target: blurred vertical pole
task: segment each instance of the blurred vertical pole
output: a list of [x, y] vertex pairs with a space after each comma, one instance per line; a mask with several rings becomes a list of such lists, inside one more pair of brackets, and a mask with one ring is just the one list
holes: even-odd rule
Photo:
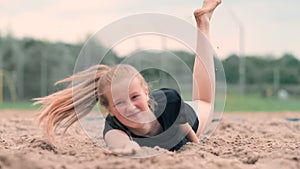
[[240, 62], [239, 70], [240, 80], [240, 93], [243, 94], [245, 93], [245, 83], [246, 79], [245, 74], [245, 64], [244, 47], [244, 28], [241, 22], [239, 24], [240, 37], [239, 44], [240, 50], [239, 48]]
[[245, 64], [244, 47], [245, 45], [244, 41], [245, 33], [243, 24], [233, 12], [234, 11], [228, 11], [231, 13], [231, 17], [232, 16], [234, 21], [238, 24], [239, 28], [239, 61], [240, 59], [239, 66], [239, 84], [240, 94], [242, 94], [242, 96], [245, 92], [245, 83], [246, 79], [245, 70]]
[[16, 50], [14, 51], [17, 51], [18, 58], [17, 61], [17, 81], [18, 79], [17, 85], [18, 97], [19, 95], [20, 99], [24, 99], [24, 66], [25, 54], [21, 50], [19, 46], [16, 46]]
[[[162, 68], [167, 69], [169, 69], [165, 67], [169, 65], [164, 64], [166, 63], [164, 54], [166, 49], [167, 49], [167, 42], [166, 37], [162, 35], [157, 35], [161, 37], [161, 51], [159, 56], [160, 58], [160, 63]], [[159, 87], [166, 87], [168, 82], [166, 81], [168, 80], [166, 75], [165, 74], [164, 70], [159, 70], [159, 75], [160, 81], [162, 86]]]
[[[161, 67], [166, 70], [168, 70], [167, 66], [169, 65], [167, 63], [166, 65], [166, 60], [164, 54], [167, 47], [167, 44], [166, 37], [162, 35], [158, 35], [161, 36], [161, 51], [162, 51], [160, 55], [161, 61], [162, 66]], [[165, 72], [160, 71], [160, 76], [162, 84], [164, 87], [167, 86], [168, 81], [167, 76], [165, 73]]]
[[[135, 46], [136, 50], [135, 48], [135, 53], [140, 51], [141, 50], [141, 46], [139, 37], [137, 35], [135, 38], [135, 44], [136, 48]], [[143, 68], [143, 67], [142, 63], [143, 65], [142, 60], [142, 56], [139, 56], [138, 60], [139, 64], [138, 66], [141, 68]]]
[[45, 55], [43, 54], [42, 53], [41, 60], [41, 72], [40, 76], [41, 74], [40, 80], [41, 78], [41, 82], [40, 85], [41, 83], [40, 93], [41, 97], [46, 96], [47, 94], [47, 59]]
[[279, 88], [280, 78], [280, 74], [278, 66], [277, 68], [276, 66], [273, 70], [273, 89], [275, 93]]

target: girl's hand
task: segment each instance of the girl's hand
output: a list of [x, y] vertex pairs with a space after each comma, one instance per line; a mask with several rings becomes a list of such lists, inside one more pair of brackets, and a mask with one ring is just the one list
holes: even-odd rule
[[186, 124], [181, 124], [180, 127], [183, 132], [183, 133], [187, 134], [187, 136], [191, 141], [195, 143], [199, 143], [199, 139], [198, 137], [192, 128], [188, 123], [184, 123]]
[[141, 149], [141, 148], [137, 142], [133, 141], [128, 141], [123, 148], [119, 148], [113, 149], [109, 151], [110, 150], [106, 150], [104, 153], [108, 155], [130, 155], [134, 154]]

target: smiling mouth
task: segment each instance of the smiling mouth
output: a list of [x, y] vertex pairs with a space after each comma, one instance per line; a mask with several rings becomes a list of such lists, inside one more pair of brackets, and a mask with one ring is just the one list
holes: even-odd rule
[[134, 117], [140, 113], [140, 111], [136, 111], [131, 113], [125, 116], [128, 118], [130, 118]]

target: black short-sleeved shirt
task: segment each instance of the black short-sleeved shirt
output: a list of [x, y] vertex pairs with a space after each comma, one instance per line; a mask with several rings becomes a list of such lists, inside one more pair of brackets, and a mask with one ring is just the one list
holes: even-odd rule
[[142, 146], [147, 146], [151, 147], [158, 146], [172, 151], [177, 150], [185, 144], [190, 141], [186, 136], [187, 133], [183, 133], [179, 128], [179, 125], [187, 122], [192, 128], [196, 132], [198, 128], [199, 122], [194, 110], [188, 104], [184, 103], [177, 91], [173, 89], [165, 88], [160, 89], [152, 91], [149, 96], [157, 103], [155, 107], [154, 113], [162, 128], [163, 132], [155, 136], [148, 137], [140, 136], [134, 134], [124, 125], [116, 118], [109, 115], [106, 118], [104, 131], [104, 135], [110, 130], [114, 129], [118, 129], [123, 131], [128, 134], [128, 136]]

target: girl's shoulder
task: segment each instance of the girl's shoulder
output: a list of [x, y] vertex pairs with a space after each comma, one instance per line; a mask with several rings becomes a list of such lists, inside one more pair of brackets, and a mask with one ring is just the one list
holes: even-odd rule
[[170, 88], [162, 88], [160, 89], [159, 89], [151, 91], [150, 96], [151, 97], [155, 100], [155, 101], [160, 102], [164, 100], [170, 103], [171, 102], [177, 102], [181, 101], [181, 97], [179, 93], [174, 89]]

